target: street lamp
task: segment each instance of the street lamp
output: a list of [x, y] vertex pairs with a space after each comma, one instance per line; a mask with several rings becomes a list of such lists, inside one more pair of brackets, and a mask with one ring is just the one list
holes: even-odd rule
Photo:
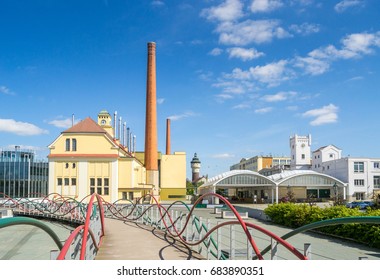
[[333, 186], [334, 196], [334, 200], [335, 204], [336, 204], [338, 200], [337, 196], [338, 192], [338, 184], [337, 186], [336, 181]]

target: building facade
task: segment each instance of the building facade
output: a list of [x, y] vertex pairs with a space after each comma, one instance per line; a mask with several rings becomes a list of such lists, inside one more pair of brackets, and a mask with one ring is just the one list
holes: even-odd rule
[[294, 136], [290, 137], [289, 142], [290, 144], [291, 162], [290, 166], [292, 170], [307, 170], [311, 168], [311, 135], [305, 136], [300, 136], [296, 134]]
[[288, 157], [284, 157], [262, 156], [253, 156], [255, 157], [247, 158], [242, 158], [239, 163], [230, 166], [230, 171], [235, 170], [248, 170], [258, 172], [263, 169], [271, 168], [275, 166], [279, 166], [288, 165], [290, 164], [290, 158]]
[[[49, 145], [50, 153], [48, 157], [49, 161], [49, 192], [62, 194], [62, 195], [81, 199], [95, 192], [103, 196], [106, 201], [113, 202], [122, 199], [137, 200], [152, 192], [154, 186], [147, 183], [146, 170], [144, 164], [144, 152], [130, 152], [126, 146], [122, 145], [114, 133], [115, 129], [112, 126], [112, 119], [108, 111], [100, 111], [97, 123], [89, 117], [64, 131]], [[166, 200], [185, 198], [186, 192], [186, 157], [185, 153], [178, 152], [171, 155], [160, 155], [158, 160], [159, 172], [159, 199]]]
[[348, 190], [347, 199], [351, 201], [356, 200], [368, 200], [377, 197], [380, 193], [380, 158], [345, 157], [332, 160], [327, 160], [320, 163], [321, 173], [336, 177], [340, 180], [348, 183]]
[[0, 151], [0, 197], [8, 196], [16, 198], [19, 197], [42, 197], [48, 194], [48, 165], [47, 161], [36, 160], [34, 151], [21, 149], [17, 145], [13, 151], [8, 149]]

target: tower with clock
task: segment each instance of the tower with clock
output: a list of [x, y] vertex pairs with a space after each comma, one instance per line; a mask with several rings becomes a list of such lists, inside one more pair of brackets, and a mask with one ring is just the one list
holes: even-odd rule
[[290, 137], [290, 141], [291, 161], [291, 169], [294, 170], [306, 170], [311, 168], [311, 135], [305, 136], [300, 136], [296, 134], [294, 136]]

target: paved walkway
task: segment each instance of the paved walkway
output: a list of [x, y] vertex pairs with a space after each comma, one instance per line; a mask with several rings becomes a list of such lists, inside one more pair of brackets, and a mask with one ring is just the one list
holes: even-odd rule
[[96, 256], [96, 260], [192, 260], [203, 259], [203, 257], [196, 253], [186, 246], [177, 240], [173, 238], [169, 234], [157, 229], [148, 226], [106, 218], [105, 223], [106, 232], [101, 247]]

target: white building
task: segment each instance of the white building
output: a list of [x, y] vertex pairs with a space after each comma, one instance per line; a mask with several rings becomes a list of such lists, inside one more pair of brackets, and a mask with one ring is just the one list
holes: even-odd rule
[[322, 163], [328, 161], [341, 159], [342, 150], [333, 145], [329, 145], [320, 148], [312, 153], [312, 170], [319, 172], [323, 171]]
[[[380, 193], [380, 159], [363, 158], [353, 157], [345, 157], [342, 158], [327, 160], [320, 163], [320, 172], [334, 177], [344, 182], [348, 183], [348, 188], [347, 199], [351, 201], [354, 200], [364, 200], [371, 199]], [[315, 166], [313, 161], [313, 168]]]
[[311, 136], [300, 136], [296, 135], [290, 138], [290, 145], [292, 162], [291, 165], [291, 170], [305, 170], [310, 169], [319, 173], [329, 175], [347, 184], [347, 200], [367, 200], [372, 199], [380, 193], [380, 158], [376, 159], [371, 158], [353, 157], [342, 157], [342, 150], [334, 145], [330, 145], [324, 146], [310, 153], [311, 141]]
[[290, 137], [290, 143], [291, 159], [291, 163], [290, 168], [293, 170], [307, 170], [311, 168], [311, 135], [305, 136], [298, 136], [296, 133], [294, 136]]

